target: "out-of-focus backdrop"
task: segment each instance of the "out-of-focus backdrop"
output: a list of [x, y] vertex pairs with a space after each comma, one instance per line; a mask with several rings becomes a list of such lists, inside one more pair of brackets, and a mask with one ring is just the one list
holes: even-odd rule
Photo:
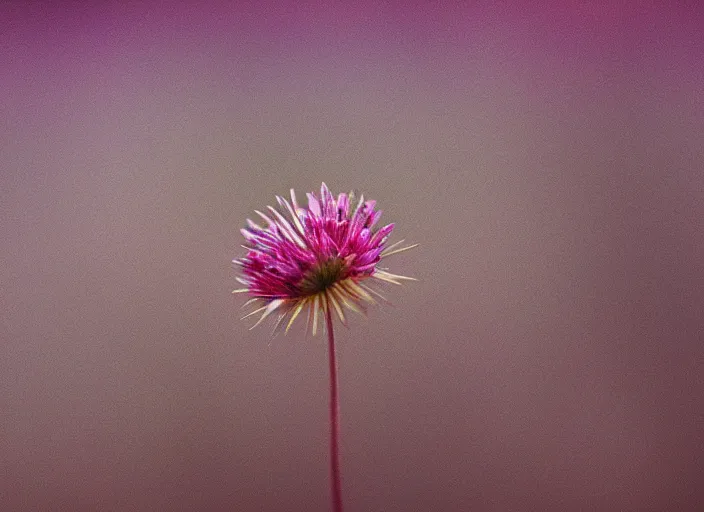
[[389, 259], [390, 271], [418, 277], [419, 282], [386, 290], [394, 306], [378, 308], [339, 331], [344, 499], [349, 511], [691, 511], [704, 509], [704, 321], [704, 66], [703, 8], [647, 6], [642, 2], [450, 3], [425, 2], [281, 3], [115, 2], [4, 2], [0, 8], [0, 338], [0, 509], [8, 511], [325, 511], [328, 506], [327, 370], [324, 338], [306, 338], [302, 327], [272, 339], [270, 324], [252, 331], [242, 322], [231, 259], [242, 255], [240, 229], [246, 218], [295, 186], [300, 196], [325, 182], [336, 192], [357, 189], [377, 200], [387, 222], [396, 222], [394, 238], [422, 243], [418, 249]]

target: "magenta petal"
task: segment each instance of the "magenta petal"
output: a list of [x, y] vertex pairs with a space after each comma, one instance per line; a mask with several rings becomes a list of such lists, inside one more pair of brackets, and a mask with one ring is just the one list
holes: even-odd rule
[[312, 193], [307, 193], [308, 203], [308, 207], [311, 213], [320, 218], [321, 214], [320, 204], [317, 199]]
[[343, 193], [340, 193], [337, 200], [337, 211], [338, 215], [337, 218], [338, 222], [343, 220], [347, 218], [349, 209], [349, 200], [347, 194]]
[[374, 235], [373, 240], [372, 238], [372, 243], [380, 241], [391, 233], [394, 228], [394, 224], [393, 223], [385, 226], [378, 230]]

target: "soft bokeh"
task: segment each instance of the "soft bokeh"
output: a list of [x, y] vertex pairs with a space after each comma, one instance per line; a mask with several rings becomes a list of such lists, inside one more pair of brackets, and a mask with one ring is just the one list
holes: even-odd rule
[[192, 3], [116, 2], [4, 2], [0, 8], [0, 95], [2, 106], [0, 180], [0, 509], [10, 511], [325, 511], [328, 506], [327, 368], [324, 339], [305, 337], [301, 327], [279, 338], [241, 321], [231, 258], [242, 255], [240, 228], [247, 217], [293, 187], [301, 193], [325, 182], [335, 191], [358, 189], [377, 200], [385, 221], [398, 223], [393, 236], [423, 245], [391, 259], [392, 270], [421, 280], [387, 292], [395, 306], [378, 309], [339, 332], [343, 490], [348, 511], [692, 511], [704, 509], [704, 165], [704, 9], [696, 7], [648, 7], [646, 2], [521, 2], [522, 8], [491, 2], [345, 3]]

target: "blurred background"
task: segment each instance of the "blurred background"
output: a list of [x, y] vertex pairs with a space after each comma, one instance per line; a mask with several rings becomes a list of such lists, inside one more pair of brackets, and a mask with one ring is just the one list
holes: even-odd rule
[[704, 66], [704, 8], [643, 2], [420, 2], [233, 2], [9, 2], [0, 5], [0, 392], [0, 509], [8, 511], [325, 511], [329, 506], [326, 348], [324, 338], [305, 336], [302, 322], [286, 336], [271, 337], [271, 323], [249, 332], [230, 260], [242, 255], [240, 228], [248, 217], [294, 187], [301, 198], [325, 181], [334, 192], [356, 189], [377, 200], [385, 221], [397, 223], [391, 242], [403, 238], [422, 246], [389, 260], [390, 271], [419, 278], [419, 282], [386, 290], [394, 305], [375, 309], [338, 331], [342, 419], [343, 494], [348, 511], [691, 511], [704, 509], [704, 266]]

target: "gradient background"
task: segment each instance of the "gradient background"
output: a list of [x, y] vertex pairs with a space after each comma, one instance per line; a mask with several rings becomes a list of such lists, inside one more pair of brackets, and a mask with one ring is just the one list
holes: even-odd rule
[[455, 3], [330, 3], [238, 3], [234, 6], [117, 2], [78, 3], [4, 2], [0, 8], [2, 126], [0, 192], [0, 509], [10, 511], [325, 511], [328, 507], [327, 369], [324, 338], [306, 339], [301, 325], [285, 338], [242, 322], [231, 259], [243, 254], [239, 230], [247, 217], [293, 187], [301, 194], [325, 181], [335, 192], [355, 188], [378, 200], [386, 221], [398, 223], [394, 238], [423, 244], [389, 262], [390, 269], [421, 281], [387, 291], [394, 302], [338, 331], [341, 388], [343, 488], [348, 511], [704, 511], [704, 229], [704, 40], [704, 9], [617, 2]]

